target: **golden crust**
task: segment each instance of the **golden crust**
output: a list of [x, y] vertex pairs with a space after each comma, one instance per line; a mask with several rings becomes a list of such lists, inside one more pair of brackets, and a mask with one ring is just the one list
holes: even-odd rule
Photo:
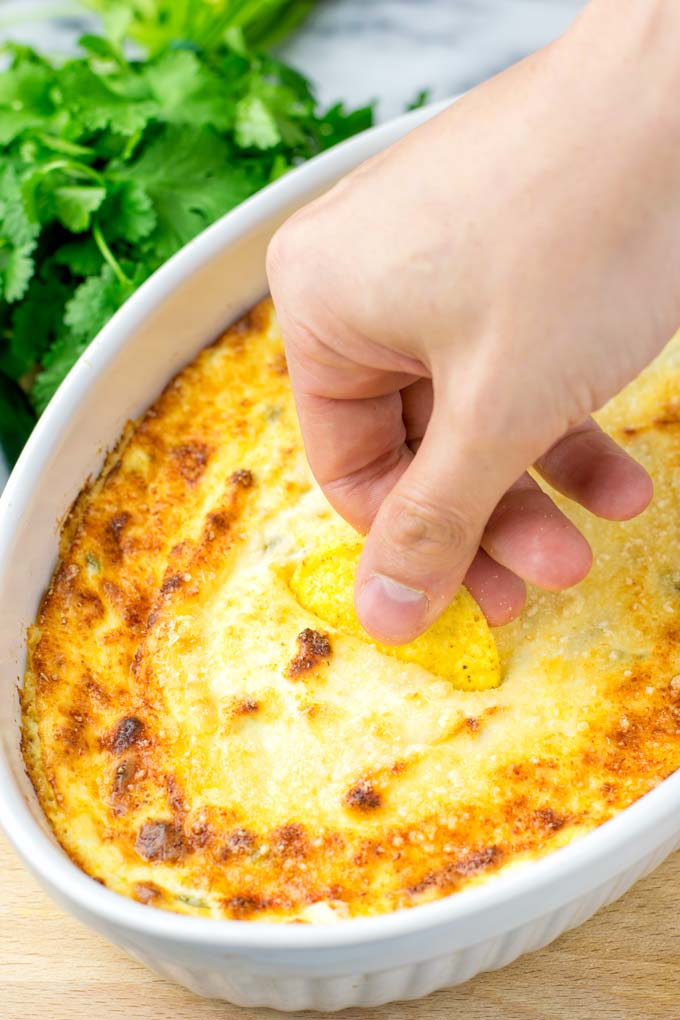
[[80, 496], [62, 530], [61, 559], [31, 631], [23, 703], [25, 761], [43, 807], [62, 845], [83, 869], [119, 892], [172, 911], [220, 917], [305, 921], [379, 913], [453, 893], [508, 867], [529, 862], [600, 824], [660, 782], [680, 765], [680, 563], [680, 414], [673, 396], [680, 380], [680, 347], [676, 343], [600, 417], [603, 424], [653, 472], [657, 491], [653, 506], [637, 521], [615, 526], [568, 508], [595, 548], [596, 564], [589, 579], [566, 594], [532, 593], [523, 618], [497, 633], [505, 682], [496, 690], [459, 692], [418, 665], [391, 659], [355, 636], [335, 632], [297, 603], [287, 584], [296, 563], [318, 544], [352, 540], [350, 530], [328, 509], [309, 475], [299, 435], [280, 342], [270, 303], [264, 302], [178, 375], [138, 424], [129, 427], [98, 478]]

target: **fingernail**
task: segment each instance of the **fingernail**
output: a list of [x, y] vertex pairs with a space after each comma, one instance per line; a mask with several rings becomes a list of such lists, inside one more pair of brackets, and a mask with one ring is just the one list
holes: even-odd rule
[[425, 593], [400, 583], [384, 575], [377, 574], [370, 577], [360, 590], [357, 601], [357, 608], [361, 623], [369, 633], [387, 643], [399, 644], [407, 642], [420, 634], [424, 628], [429, 602]]

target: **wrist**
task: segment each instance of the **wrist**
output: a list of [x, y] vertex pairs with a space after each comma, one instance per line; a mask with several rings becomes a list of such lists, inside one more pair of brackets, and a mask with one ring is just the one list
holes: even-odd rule
[[598, 19], [604, 22], [613, 36], [619, 35], [623, 37], [628, 34], [639, 40], [646, 37], [648, 42], [654, 43], [656, 39], [660, 41], [668, 38], [668, 32], [673, 30], [680, 31], [680, 9], [675, 0], [589, 0], [581, 15], [576, 19], [575, 24], [590, 19]]
[[592, 0], [556, 45], [562, 51], [565, 65], [577, 70], [578, 82], [572, 77], [573, 84], [593, 111], [598, 109], [604, 125], [607, 121], [616, 129], [616, 124], [623, 125], [629, 140], [639, 146], [649, 147], [648, 154], [652, 160], [672, 154], [674, 162], [680, 162], [677, 148], [680, 136], [680, 5], [676, 0]]
[[639, 85], [646, 83], [680, 84], [680, 4], [675, 0], [591, 0], [566, 35], [576, 35], [580, 44], [600, 59], [613, 58], [627, 75], [634, 79], [641, 73], [645, 78], [637, 80]]

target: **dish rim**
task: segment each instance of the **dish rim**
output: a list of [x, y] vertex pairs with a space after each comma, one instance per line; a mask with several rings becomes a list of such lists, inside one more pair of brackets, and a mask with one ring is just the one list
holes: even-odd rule
[[[510, 908], [531, 896], [534, 916], [548, 909], [540, 894], [559, 884], [559, 904], [586, 893], [664, 843], [657, 830], [676, 819], [668, 834], [677, 831], [680, 808], [680, 769], [610, 820], [546, 856], [486, 880], [483, 884], [428, 903], [375, 916], [350, 918], [334, 924], [295, 925], [278, 922], [226, 920], [185, 915], [145, 906], [106, 888], [80, 870], [61, 847], [41, 828], [19, 790], [8, 762], [0, 750], [0, 826], [27, 868], [85, 914], [99, 918], [105, 923], [166, 942], [183, 943], [220, 949], [331, 950], [390, 940], [464, 922], [478, 916], [505, 911], [504, 931], [527, 920], [526, 910], [509, 916]], [[325, 171], [346, 161], [342, 158], [356, 152], [355, 166], [381, 147], [377, 141], [392, 142], [448, 105], [451, 99], [412, 112], [371, 129], [320, 155], [276, 181], [208, 228], [161, 267], [126, 303], [98, 335], [57, 391], [26, 445], [0, 499], [0, 572], [11, 550], [13, 537], [28, 500], [40, 482], [41, 469], [58, 446], [60, 435], [76, 412], [94, 374], [100, 375], [142, 323], [174, 289], [217, 255], [284, 207], [303, 203]], [[482, 941], [485, 936], [479, 933], [465, 944]]]

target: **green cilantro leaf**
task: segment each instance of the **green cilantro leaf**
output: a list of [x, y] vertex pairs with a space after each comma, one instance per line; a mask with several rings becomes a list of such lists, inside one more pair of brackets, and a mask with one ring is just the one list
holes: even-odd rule
[[31, 389], [31, 399], [38, 413], [42, 412], [65, 376], [86, 349], [89, 343], [142, 281], [141, 274], [137, 279], [125, 282], [118, 278], [110, 266], [106, 264], [97, 276], [88, 277], [75, 291], [66, 305], [63, 320], [65, 329], [42, 359], [42, 367]]
[[66, 305], [64, 317], [64, 323], [69, 330], [70, 336], [77, 340], [89, 340], [102, 328], [113, 314], [134, 290], [133, 284], [119, 280], [109, 265], [105, 265], [97, 276], [89, 278], [78, 287]]
[[90, 132], [107, 128], [116, 134], [131, 135], [143, 129], [156, 112], [156, 104], [145, 92], [141, 82], [132, 73], [119, 77], [97, 74], [92, 67], [81, 61], [71, 61], [62, 67], [59, 77], [59, 84], [64, 102]]
[[408, 103], [407, 110], [410, 111], [420, 109], [430, 101], [431, 95], [430, 90], [426, 89], [421, 89], [416, 95], [412, 101]]
[[79, 38], [79, 46], [95, 56], [104, 60], [111, 60], [118, 65], [123, 62], [120, 46], [112, 40], [91, 34], [85, 34]]
[[110, 187], [107, 200], [101, 210], [99, 218], [103, 231], [109, 242], [122, 240], [135, 244], [148, 236], [156, 226], [157, 216], [151, 197], [142, 185], [134, 180], [117, 181]]
[[360, 132], [368, 129], [373, 124], [374, 112], [372, 106], [363, 107], [349, 113], [345, 111], [343, 104], [339, 103], [329, 109], [320, 121], [317, 128], [322, 149], [327, 149], [347, 139]]
[[35, 265], [32, 255], [34, 244], [13, 245], [4, 251], [0, 250], [0, 268], [4, 276], [4, 296], [6, 301], [10, 303], [18, 300], [25, 294], [35, 269]]
[[68, 269], [72, 277], [85, 277], [97, 275], [101, 270], [103, 261], [102, 254], [92, 236], [88, 235], [64, 244], [57, 248], [52, 257], [53, 262]]
[[200, 61], [196, 53], [186, 50], [173, 50], [164, 54], [145, 68], [144, 76], [149, 85], [151, 93], [159, 108], [159, 118], [168, 123], [197, 125], [211, 125], [222, 131], [228, 131], [234, 124], [235, 104], [224, 88], [224, 82], [217, 73]]
[[53, 344], [44, 359], [42, 369], [37, 376], [30, 390], [30, 400], [37, 413], [41, 415], [50, 400], [67, 374], [87, 348], [88, 340], [76, 337], [67, 333], [58, 338]]
[[55, 112], [54, 91], [54, 72], [47, 64], [31, 62], [18, 64], [0, 75], [0, 145], [7, 145], [24, 132], [30, 129], [48, 126]]
[[275, 116], [262, 98], [256, 95], [251, 94], [242, 98], [236, 105], [235, 139], [237, 144], [243, 148], [253, 147], [260, 149], [272, 148], [278, 144], [282, 138]]
[[90, 227], [93, 213], [99, 208], [106, 197], [106, 189], [102, 187], [72, 185], [57, 187], [54, 192], [55, 207], [57, 216], [66, 228], [75, 233], [82, 233]]
[[54, 266], [47, 264], [41, 277], [34, 277], [23, 300], [12, 307], [9, 330], [4, 349], [0, 354], [0, 370], [15, 380], [21, 380], [32, 372], [38, 359], [49, 348], [61, 326], [65, 304], [72, 290], [60, 277]]
[[39, 230], [38, 226], [29, 220], [24, 207], [19, 179], [15, 168], [9, 164], [0, 175], [0, 279], [5, 301], [11, 303], [21, 298], [25, 293], [34, 271], [33, 255]]
[[121, 172], [124, 177], [141, 185], [152, 200], [159, 224], [147, 240], [160, 260], [168, 257], [208, 225], [246, 198], [264, 182], [260, 167], [249, 167], [237, 159], [231, 146], [215, 129], [208, 127], [168, 127], [163, 129], [148, 145], [139, 159]]
[[14, 462], [18, 457], [34, 425], [34, 418], [27, 400], [24, 394], [18, 385], [4, 374], [0, 372], [0, 447], [10, 463]]

